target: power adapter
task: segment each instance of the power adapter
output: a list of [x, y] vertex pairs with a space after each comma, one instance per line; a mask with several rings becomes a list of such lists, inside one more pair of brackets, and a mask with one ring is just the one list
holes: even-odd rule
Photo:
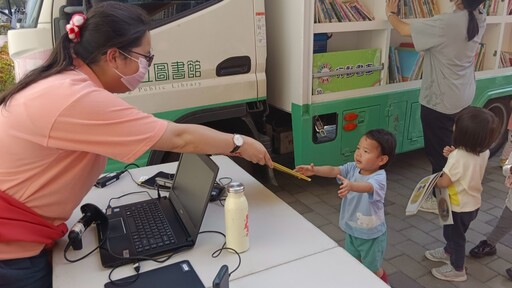
[[214, 279], [212, 284], [212, 288], [229, 288], [229, 279], [230, 275], [229, 273], [229, 269], [227, 265], [222, 265]]
[[209, 201], [212, 202], [219, 200], [223, 194], [225, 189], [225, 187], [216, 182], [213, 187], [211, 192], [210, 195]]
[[98, 188], [103, 188], [113, 183], [118, 180], [122, 174], [126, 172], [126, 170], [121, 170], [123, 171], [114, 172], [107, 174], [99, 178], [96, 182], [94, 186]]

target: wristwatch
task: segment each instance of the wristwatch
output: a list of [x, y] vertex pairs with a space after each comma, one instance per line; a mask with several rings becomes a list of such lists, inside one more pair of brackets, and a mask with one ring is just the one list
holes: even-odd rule
[[392, 11], [387, 14], [387, 18], [388, 18], [392, 15], [398, 16], [396, 12]]
[[233, 137], [233, 141], [235, 145], [235, 147], [229, 152], [232, 154], [237, 152], [240, 148], [243, 145], [244, 141], [242, 136], [238, 134], [234, 134]]

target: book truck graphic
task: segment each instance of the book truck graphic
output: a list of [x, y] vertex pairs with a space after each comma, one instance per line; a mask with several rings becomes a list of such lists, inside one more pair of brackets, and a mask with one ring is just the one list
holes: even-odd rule
[[[360, 77], [373, 74], [373, 71], [359, 72], [350, 73], [346, 72], [344, 73], [342, 72], [357, 69], [370, 68], [375, 65], [372, 63], [362, 64], [360, 63], [355, 65], [338, 66], [333, 70], [337, 72], [341, 72], [341, 74], [332, 76], [339, 79], [347, 78], [346, 79], [353, 77], [353, 76]], [[333, 72], [332, 64], [327, 63], [322, 63], [318, 68], [317, 73], [324, 73]], [[325, 76], [317, 78], [320, 84], [327, 84], [331, 81], [332, 77], [330, 76]], [[315, 90], [316, 95], [323, 94], [323, 89], [319, 87]]]

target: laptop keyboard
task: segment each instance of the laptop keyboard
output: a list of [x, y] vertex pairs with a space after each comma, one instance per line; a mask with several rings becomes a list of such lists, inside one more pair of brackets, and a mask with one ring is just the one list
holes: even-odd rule
[[160, 250], [176, 243], [175, 236], [164, 215], [160, 207], [156, 201], [150, 201], [129, 207], [126, 207], [125, 211], [132, 238], [134, 242], [134, 247], [137, 253], [150, 253], [155, 250]]

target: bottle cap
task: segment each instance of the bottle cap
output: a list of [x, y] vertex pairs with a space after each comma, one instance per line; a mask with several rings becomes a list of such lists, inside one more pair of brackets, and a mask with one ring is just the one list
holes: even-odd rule
[[243, 184], [239, 182], [233, 182], [229, 184], [228, 183], [227, 189], [228, 193], [239, 193], [243, 192], [245, 188]]

